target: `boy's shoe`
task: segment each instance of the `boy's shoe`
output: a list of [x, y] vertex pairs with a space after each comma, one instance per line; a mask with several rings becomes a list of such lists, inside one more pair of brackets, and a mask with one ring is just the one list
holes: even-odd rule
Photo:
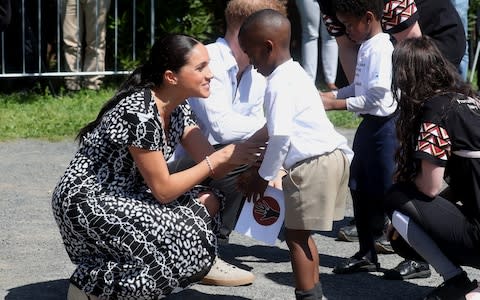
[[[349, 225], [343, 227], [339, 229], [338, 236], [338, 240], [350, 242], [358, 241], [358, 234], [357, 229], [355, 224]], [[384, 233], [380, 237], [375, 240], [375, 249], [377, 253], [382, 254], [390, 254], [395, 253]]]
[[458, 275], [444, 282], [422, 299], [427, 300], [441, 300], [445, 299], [452, 300], [461, 299], [465, 299], [465, 295], [478, 287], [477, 280], [472, 281], [468, 278], [466, 273], [463, 272]]
[[419, 278], [427, 278], [431, 276], [431, 272], [428, 263], [423, 261], [409, 260], [404, 260], [398, 264], [395, 268], [388, 270], [384, 273], [383, 278], [389, 280], [399, 280]]
[[353, 256], [347, 259], [346, 259], [335, 266], [332, 273], [341, 274], [347, 274], [361, 272], [374, 272], [380, 270], [380, 264], [377, 262], [371, 262], [368, 258], [364, 257], [359, 257]]
[[233, 265], [228, 263], [217, 257], [212, 267], [205, 277], [199, 282], [206, 285], [225, 286], [237, 286], [248, 285], [254, 282], [255, 276], [250, 272], [239, 268]]

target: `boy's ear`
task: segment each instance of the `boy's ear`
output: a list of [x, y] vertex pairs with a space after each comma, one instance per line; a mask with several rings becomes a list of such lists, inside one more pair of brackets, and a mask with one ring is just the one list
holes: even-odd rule
[[164, 74], [164, 81], [172, 85], [176, 85], [177, 83], [177, 78], [175, 74], [175, 73], [170, 70], [166, 70]]
[[273, 41], [271, 40], [265, 40], [264, 45], [265, 43], [265, 47], [268, 52], [272, 52], [274, 45]]
[[367, 24], [369, 24], [374, 21], [375, 17], [373, 13], [369, 11], [368, 10], [366, 14], [366, 18]]

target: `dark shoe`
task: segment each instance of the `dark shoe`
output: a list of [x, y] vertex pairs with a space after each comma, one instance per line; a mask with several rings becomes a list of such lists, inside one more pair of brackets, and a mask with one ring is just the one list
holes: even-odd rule
[[383, 235], [376, 239], [375, 242], [375, 247], [376, 253], [383, 254], [393, 254], [394, 252], [389, 240], [387, 238], [385, 234], [383, 234]]
[[471, 281], [464, 272], [446, 281], [436, 288], [426, 296], [422, 300], [444, 300], [442, 299], [450, 300], [465, 299], [465, 295], [471, 291], [478, 287], [477, 280]]
[[338, 264], [334, 267], [333, 272], [337, 274], [346, 274], [360, 272], [368, 272], [379, 271], [380, 265], [378, 262], [374, 263], [365, 257], [357, 258], [356, 256], [352, 256]]
[[326, 84], [328, 89], [331, 91], [338, 90], [338, 87], [334, 84], [336, 83], [328, 83]]
[[408, 260], [404, 260], [398, 264], [395, 268], [388, 270], [384, 273], [383, 278], [389, 280], [399, 280], [419, 278], [427, 278], [431, 276], [431, 272], [428, 263], [423, 261]]
[[358, 241], [358, 234], [357, 229], [355, 224], [351, 225], [345, 226], [339, 229], [338, 236], [338, 240], [350, 242]]

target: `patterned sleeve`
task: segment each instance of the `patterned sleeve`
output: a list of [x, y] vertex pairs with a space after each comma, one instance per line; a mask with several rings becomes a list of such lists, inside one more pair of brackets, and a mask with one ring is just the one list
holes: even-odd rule
[[319, 3], [323, 21], [325, 24], [327, 30], [331, 36], [337, 37], [341, 36], [345, 34], [345, 27], [336, 17], [332, 1], [330, 0], [318, 0]]
[[180, 105], [180, 108], [182, 113], [181, 114], [183, 117], [183, 123], [184, 127], [195, 126], [197, 125], [196, 118], [189, 104], [187, 103]]
[[436, 98], [426, 102], [423, 108], [423, 116], [421, 122], [419, 134], [417, 140], [417, 145], [415, 151], [415, 157], [419, 159], [425, 159], [441, 167], [445, 167], [450, 156], [451, 148], [451, 139], [442, 118], [444, 114], [443, 110], [445, 105], [441, 103], [448, 100], [445, 96], [441, 96], [443, 99]]
[[132, 95], [123, 100], [114, 110], [109, 113], [109, 119], [107, 130], [107, 134], [111, 141], [120, 145], [134, 146], [140, 148], [150, 150], [162, 150], [162, 142], [161, 126], [159, 121], [154, 112], [153, 108], [144, 97], [144, 92], [140, 92]]
[[[390, 34], [394, 34], [403, 31], [415, 23], [418, 19], [417, 7], [414, 0], [384, 0], [384, 12], [382, 20], [382, 24], [384, 31]], [[345, 26], [336, 18], [332, 0], [319, 0], [320, 8], [323, 20], [330, 35], [337, 37], [345, 34]]]
[[384, 13], [382, 20], [382, 24], [385, 32], [392, 34], [400, 32], [406, 29], [412, 25], [417, 21], [419, 16], [417, 11], [417, 7], [414, 0], [390, 0], [386, 1], [385, 0]]

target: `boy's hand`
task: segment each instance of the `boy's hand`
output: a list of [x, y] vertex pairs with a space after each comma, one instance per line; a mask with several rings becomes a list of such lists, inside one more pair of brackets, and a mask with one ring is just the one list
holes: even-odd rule
[[254, 167], [251, 167], [240, 175], [237, 180], [237, 185], [239, 189], [246, 197], [247, 201], [251, 201], [252, 199], [256, 199], [263, 196], [264, 192], [268, 185], [268, 181], [264, 180], [258, 173], [258, 168]]
[[336, 98], [332, 92], [320, 92], [321, 99], [325, 110], [329, 110], [333, 109], [333, 106], [335, 100], [336, 102]]

